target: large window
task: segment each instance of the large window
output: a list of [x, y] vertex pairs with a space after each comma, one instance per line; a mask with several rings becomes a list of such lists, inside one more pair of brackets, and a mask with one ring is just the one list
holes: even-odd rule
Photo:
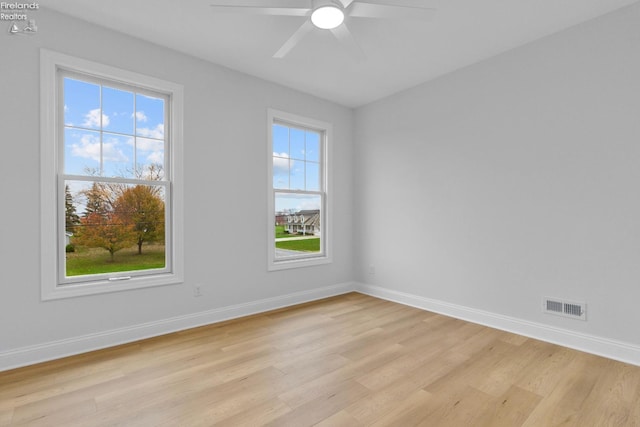
[[328, 187], [329, 178], [327, 164], [328, 151], [327, 147], [331, 131], [331, 125], [321, 122], [274, 110], [269, 110], [269, 221], [269, 269], [273, 270], [285, 268], [313, 265], [330, 262], [329, 209], [330, 205]]
[[42, 294], [45, 299], [105, 292], [180, 282], [182, 263], [180, 185], [181, 147], [180, 133], [181, 87], [172, 83], [43, 50], [42, 55], [42, 191], [43, 261]]

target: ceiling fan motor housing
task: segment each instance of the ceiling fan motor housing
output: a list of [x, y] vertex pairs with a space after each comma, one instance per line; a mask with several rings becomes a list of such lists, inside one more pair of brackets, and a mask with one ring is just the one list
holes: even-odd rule
[[343, 3], [339, 0], [312, 0], [312, 10], [315, 10], [321, 7], [325, 7], [332, 6], [341, 10], [345, 9]]
[[342, 24], [344, 17], [344, 5], [338, 0], [312, 0], [312, 10], [311, 19], [313, 24], [317, 27], [323, 29], [332, 29]]

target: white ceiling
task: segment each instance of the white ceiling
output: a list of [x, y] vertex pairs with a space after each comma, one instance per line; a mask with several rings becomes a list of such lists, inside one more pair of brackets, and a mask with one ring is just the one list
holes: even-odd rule
[[[628, 0], [415, 0], [418, 4], [438, 9], [435, 18], [429, 22], [360, 19], [349, 22], [349, 28], [366, 54], [365, 61], [358, 61], [347, 52], [331, 33], [314, 28], [283, 60], [271, 57], [307, 18], [245, 15], [213, 12], [209, 0], [56, 0], [46, 3], [46, 7], [252, 75], [351, 107], [357, 107], [585, 21], [638, 1]], [[269, 0], [246, 0], [237, 4], [269, 5]]]

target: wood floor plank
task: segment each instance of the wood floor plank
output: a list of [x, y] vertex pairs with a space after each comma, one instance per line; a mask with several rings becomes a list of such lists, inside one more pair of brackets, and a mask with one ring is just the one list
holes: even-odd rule
[[402, 355], [405, 349], [400, 345], [396, 345], [372, 354], [358, 361], [353, 362], [345, 367], [337, 369], [313, 380], [302, 384], [283, 393], [279, 397], [291, 407], [296, 408], [323, 395], [330, 394], [339, 390], [340, 385], [345, 381], [353, 379], [358, 375], [371, 370], [375, 368], [386, 364]]
[[439, 354], [436, 362], [430, 359], [426, 359], [412, 370], [405, 371], [404, 375], [396, 376], [391, 381], [388, 377], [384, 383], [380, 382], [376, 384], [378, 389], [365, 398], [356, 402], [346, 410], [365, 425], [372, 424], [380, 417], [391, 411], [412, 394], [448, 374], [462, 364], [467, 358], [458, 354], [451, 353], [447, 355]]
[[246, 426], [257, 426], [266, 424], [285, 415], [292, 410], [287, 405], [278, 398], [273, 398], [263, 403], [251, 407], [233, 416], [227, 418], [219, 422], [215, 422], [214, 426], [225, 426], [229, 427]]
[[95, 400], [85, 397], [85, 399], [80, 401], [75, 400], [67, 402], [65, 400], [65, 395], [61, 395], [58, 399], [48, 399], [44, 402], [36, 402], [15, 408], [12, 420], [12, 425], [17, 426], [43, 427], [73, 424], [80, 417], [95, 414], [96, 410]]
[[0, 410], [0, 427], [5, 427], [10, 425], [12, 421], [14, 409], [12, 408], [10, 409]]
[[349, 325], [349, 330], [351, 334], [357, 335], [372, 329], [381, 328], [390, 323], [409, 316], [414, 316], [418, 312], [416, 308], [408, 307], [398, 304], [393, 304], [389, 305], [378, 306], [370, 312], [364, 313], [359, 313], [359, 316], [352, 315], [345, 320], [349, 321], [353, 321], [353, 323]]
[[498, 331], [478, 325], [473, 325], [474, 327], [478, 327], [481, 329], [472, 328], [471, 331], [476, 331], [470, 334], [467, 328], [461, 328], [461, 331], [465, 331], [465, 338], [460, 340], [448, 349], [452, 352], [462, 354], [470, 358], [475, 356], [485, 350], [488, 344], [496, 341], [500, 341], [500, 331]]
[[514, 380], [514, 384], [524, 389], [539, 395], [545, 396], [551, 393], [552, 391], [564, 377], [565, 370], [577, 356], [579, 358], [579, 353], [570, 349], [547, 343], [538, 343], [546, 348], [547, 352], [531, 365], [528, 370], [524, 371]]
[[406, 373], [414, 370], [419, 366], [423, 366], [425, 361], [432, 359], [443, 351], [435, 346], [427, 351], [419, 352], [406, 352], [402, 355], [365, 373], [357, 378], [357, 381], [373, 391], [379, 390], [395, 381], [406, 377]]
[[523, 426], [640, 426], [640, 368], [554, 345], [356, 293], [352, 293], [144, 340], [121, 346], [0, 373], [0, 427], [27, 426], [103, 427], [120, 426], [287, 426], [458, 426], [516, 427]]
[[[584, 403], [599, 379], [607, 374], [602, 370], [606, 360], [595, 356], [586, 355], [575, 359], [565, 367], [565, 372], [560, 381], [552, 391], [544, 397], [522, 426], [558, 425], [579, 426], [578, 419], [582, 410], [588, 411], [591, 417], [595, 415]], [[588, 424], [595, 425], [592, 417]]]
[[339, 383], [334, 383], [329, 387], [324, 388], [319, 392], [314, 392], [314, 398], [305, 402], [298, 406], [290, 412], [274, 420], [266, 425], [279, 426], [292, 426], [314, 425], [323, 421], [342, 410], [355, 401], [367, 395], [370, 391], [352, 379], [348, 379]]
[[357, 427], [364, 426], [360, 422], [344, 410], [342, 410], [329, 417], [322, 421], [314, 425], [314, 427]]
[[493, 427], [502, 427], [521, 426], [529, 416], [542, 399], [542, 397], [516, 386], [511, 386], [498, 400], [498, 404], [496, 405], [494, 414], [488, 420], [486, 425]]
[[511, 345], [498, 340], [495, 340], [486, 345], [484, 349], [473, 357], [469, 358], [454, 370], [425, 387], [426, 390], [434, 394], [443, 395], [454, 394], [466, 389], [470, 385], [476, 384], [486, 379], [487, 372], [490, 372], [499, 367], [501, 363], [513, 349]]
[[433, 395], [420, 388], [395, 406], [388, 412], [369, 425], [377, 427], [390, 426], [412, 426], [416, 425], [434, 411], [434, 407], [430, 403], [434, 400]]
[[[155, 387], [130, 396], [131, 401], [99, 400], [98, 405], [98, 415], [102, 421], [100, 425], [127, 424], [133, 421], [137, 425], [144, 425], [145, 420], [155, 426], [161, 423], [168, 425], [211, 425], [236, 415], [246, 410], [276, 397], [278, 389], [273, 387], [284, 374], [274, 368], [268, 368], [243, 378], [225, 383], [208, 384], [206, 378], [199, 378], [183, 384], [178, 388]], [[130, 420], [132, 405], [134, 407], [135, 421]]]
[[588, 411], [581, 412], [577, 417], [577, 424], [583, 424], [593, 422], [603, 426], [633, 425], [629, 421], [631, 412], [634, 406], [640, 406], [638, 398], [639, 383], [633, 379], [634, 367], [611, 361], [606, 361], [603, 369], [606, 373], [597, 381], [583, 405]]
[[434, 410], [425, 416], [421, 416], [420, 422], [415, 425], [422, 426], [489, 426], [492, 418], [496, 411], [496, 407], [498, 403], [496, 398], [472, 387], [467, 386], [459, 389], [451, 394], [444, 394], [434, 395], [434, 398], [430, 405]]
[[282, 359], [286, 363], [295, 363], [313, 358], [335, 354], [353, 346], [357, 347], [358, 343], [366, 342], [368, 337], [378, 335], [382, 330], [374, 329], [355, 336], [345, 333], [337, 334], [329, 339], [322, 339], [314, 342], [310, 342], [298, 347], [281, 351]]
[[[522, 372], [527, 370], [528, 366], [534, 364], [542, 357], [546, 354], [546, 346], [537, 344], [540, 342], [529, 340], [521, 344], [517, 345], [510, 344], [510, 351], [496, 363], [490, 367], [486, 367], [484, 375], [475, 377], [469, 384], [480, 390], [497, 397], [501, 396], [509, 390], [512, 386], [511, 382]], [[501, 339], [500, 342], [506, 342]]]
[[14, 413], [13, 418], [14, 422], [24, 419], [23, 413], [41, 412], [45, 414], [50, 410], [56, 410], [57, 406], [79, 403], [87, 400], [87, 389], [92, 389], [95, 387], [108, 387], [115, 381], [124, 379], [124, 375], [116, 370], [111, 371], [107, 371], [81, 377], [76, 377], [65, 382], [58, 380], [54, 382], [53, 386], [48, 387], [44, 387], [40, 390], [35, 390], [29, 393], [18, 393], [12, 397], [5, 399], [1, 404], [4, 408], [11, 406]]
[[[74, 387], [74, 378], [81, 378], [93, 372], [107, 372], [107, 376], [120, 375], [121, 361], [129, 356], [132, 350], [135, 351], [139, 349], [139, 345], [127, 345], [122, 349], [108, 349], [44, 363], [25, 368], [21, 368], [5, 372], [0, 372], [0, 410], [6, 409], [6, 405], [11, 403], [11, 399], [34, 394], [41, 396], [45, 396], [56, 393], [57, 387], [62, 383], [68, 383], [68, 387]], [[32, 397], [24, 397], [28, 400]]]
[[421, 395], [420, 390], [425, 386], [421, 376], [409, 376], [395, 381], [384, 387], [355, 402], [345, 409], [347, 412], [364, 425], [370, 425], [388, 414], [393, 412], [412, 395], [417, 394]]
[[403, 382], [393, 384], [369, 395], [355, 402], [345, 409], [351, 416], [363, 425], [369, 425], [395, 409], [413, 393], [417, 392], [422, 389], [411, 383], [403, 381]]
[[351, 362], [348, 359], [338, 354], [320, 354], [298, 359], [293, 361], [284, 360], [273, 365], [287, 375], [298, 379], [302, 382], [308, 381], [312, 379], [329, 373], [345, 367]]
[[[632, 426], [640, 426], [640, 405], [635, 403], [630, 409], [627, 419], [627, 425]], [[637, 389], [635, 396], [632, 401], [636, 402], [640, 402], [640, 385]], [[635, 379], [633, 374], [632, 378], [627, 379], [634, 383], [638, 383]]]
[[396, 321], [379, 324], [376, 329], [380, 331], [380, 333], [370, 338], [370, 343], [359, 343], [348, 348], [343, 348], [341, 354], [350, 359], [357, 360], [370, 352], [371, 346], [380, 348], [398, 343], [410, 349], [411, 348], [419, 347], [424, 341], [420, 339], [424, 336], [435, 336], [437, 328], [422, 321], [427, 318], [419, 312], [411, 312], [405, 314]]

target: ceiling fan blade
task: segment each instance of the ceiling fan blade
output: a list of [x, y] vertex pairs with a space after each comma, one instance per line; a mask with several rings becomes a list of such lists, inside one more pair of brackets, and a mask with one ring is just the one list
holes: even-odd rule
[[241, 13], [257, 15], [288, 16], [306, 16], [310, 14], [311, 10], [311, 1], [302, 2], [298, 1], [294, 2], [290, 0], [272, 0], [271, 5], [264, 7], [244, 4], [243, 6], [236, 3], [218, 3], [210, 4], [211, 8], [218, 12], [229, 13]]
[[420, 20], [426, 20], [431, 19], [434, 15], [437, 9], [410, 6], [370, 3], [358, 0], [354, 0], [349, 9], [348, 15], [352, 17], [373, 18], [407, 19]]
[[330, 30], [334, 35], [349, 51], [354, 58], [360, 61], [366, 60], [366, 55], [351, 33], [347, 26], [343, 23], [337, 27]]
[[288, 54], [290, 50], [294, 48], [304, 36], [312, 30], [314, 26], [310, 20], [306, 20], [296, 31], [280, 48], [273, 56], [275, 58], [282, 58]]

